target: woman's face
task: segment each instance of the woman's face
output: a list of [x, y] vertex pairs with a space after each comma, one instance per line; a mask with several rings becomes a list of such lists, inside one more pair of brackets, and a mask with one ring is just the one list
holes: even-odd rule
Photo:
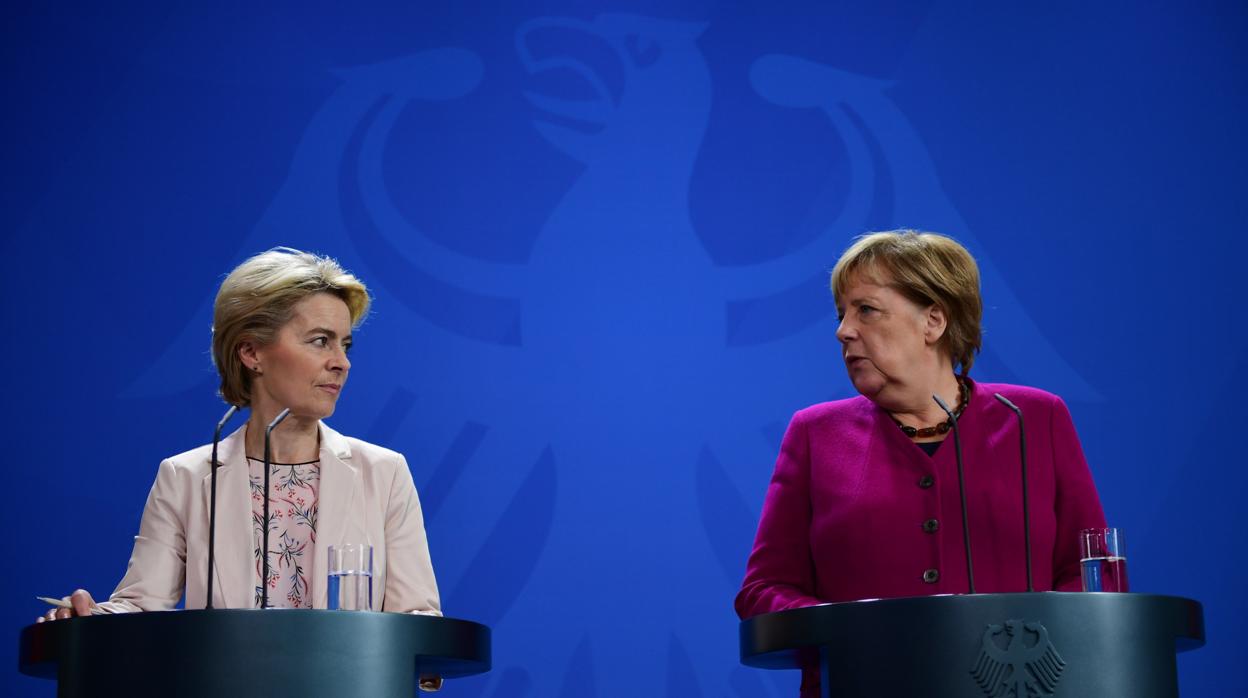
[[275, 407], [277, 411], [289, 407], [293, 416], [322, 419], [332, 415], [338, 398], [345, 384], [350, 366], [346, 353], [352, 344], [350, 311], [344, 301], [330, 293], [316, 293], [294, 304], [292, 317], [279, 331], [275, 341], [265, 346], [254, 347], [246, 343], [239, 349], [244, 363], [252, 368], [259, 367], [259, 375], [253, 373], [252, 394], [253, 408]]
[[926, 373], [939, 368], [933, 361], [933, 350], [945, 327], [944, 314], [937, 306], [920, 307], [888, 284], [890, 279], [880, 279], [878, 283], [865, 279], [861, 273], [851, 277], [837, 308], [840, 322], [837, 332], [849, 378], [859, 393], [878, 402], [882, 399], [887, 402], [891, 392], [903, 391], [908, 387], [926, 387]]

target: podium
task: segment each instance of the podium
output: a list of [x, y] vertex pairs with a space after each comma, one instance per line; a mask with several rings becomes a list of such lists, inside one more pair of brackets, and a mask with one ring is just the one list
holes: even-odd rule
[[761, 615], [739, 624], [741, 663], [765, 669], [821, 668], [823, 696], [845, 698], [897, 696], [935, 698], [1023, 697], [1172, 698], [1178, 695], [1176, 653], [1205, 645], [1202, 604], [1186, 598], [1146, 594], [1040, 592], [919, 597], [834, 603]]
[[399, 696], [409, 698], [416, 693], [418, 676], [434, 674], [450, 679], [490, 670], [490, 630], [481, 624], [457, 619], [392, 613], [313, 610], [222, 610], [169, 611], [81, 617], [27, 626], [20, 634], [19, 670], [26, 675], [58, 679], [58, 696], [69, 698], [100, 696], [180, 696], [186, 698], [218, 696]]

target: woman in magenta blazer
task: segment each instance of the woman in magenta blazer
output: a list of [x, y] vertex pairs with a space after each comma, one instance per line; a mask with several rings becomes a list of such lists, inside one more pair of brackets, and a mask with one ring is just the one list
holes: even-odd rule
[[[998, 392], [1021, 408], [1027, 419], [1029, 505], [1034, 584], [1037, 590], [1078, 590], [1080, 581], [1077, 531], [1105, 525], [1103, 512], [1068, 409], [1059, 397], [1034, 388], [973, 382], [967, 375], [981, 344], [981, 306], [978, 269], [970, 254], [954, 240], [937, 234], [900, 231], [865, 235], [846, 251], [832, 272], [832, 288], [840, 321], [837, 333], [849, 378], [861, 396], [812, 406], [796, 413], [784, 437], [735, 609], [743, 617], [828, 602], [966, 592], [967, 579], [955, 450], [946, 440], [950, 420], [931, 396], [938, 395], [959, 414], [976, 592], [1026, 591], [1018, 421], [1013, 413], [993, 397]], [[818, 695], [818, 672], [805, 671], [801, 695]]]

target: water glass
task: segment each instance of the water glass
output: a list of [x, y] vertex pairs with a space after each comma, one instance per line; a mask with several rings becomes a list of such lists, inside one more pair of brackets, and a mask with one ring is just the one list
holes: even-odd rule
[[1084, 591], [1099, 592], [1125, 592], [1129, 590], [1127, 571], [1127, 558], [1124, 532], [1119, 528], [1095, 528], [1080, 531], [1080, 550], [1082, 574], [1082, 586]]
[[357, 610], [368, 611], [372, 610], [372, 600], [373, 550], [370, 544], [348, 543], [329, 547], [327, 598], [327, 605], [330, 610]]

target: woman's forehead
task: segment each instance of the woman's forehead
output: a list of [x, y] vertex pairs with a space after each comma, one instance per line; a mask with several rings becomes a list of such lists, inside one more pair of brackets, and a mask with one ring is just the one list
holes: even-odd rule
[[311, 295], [301, 300], [293, 306], [290, 325], [319, 326], [334, 329], [345, 327], [349, 332], [350, 326], [350, 312], [348, 306], [343, 300], [332, 294], [321, 292]]
[[842, 294], [848, 298], [876, 292], [882, 289], [892, 289], [893, 279], [889, 273], [875, 265], [864, 266], [853, 270], [844, 277], [843, 282]]

